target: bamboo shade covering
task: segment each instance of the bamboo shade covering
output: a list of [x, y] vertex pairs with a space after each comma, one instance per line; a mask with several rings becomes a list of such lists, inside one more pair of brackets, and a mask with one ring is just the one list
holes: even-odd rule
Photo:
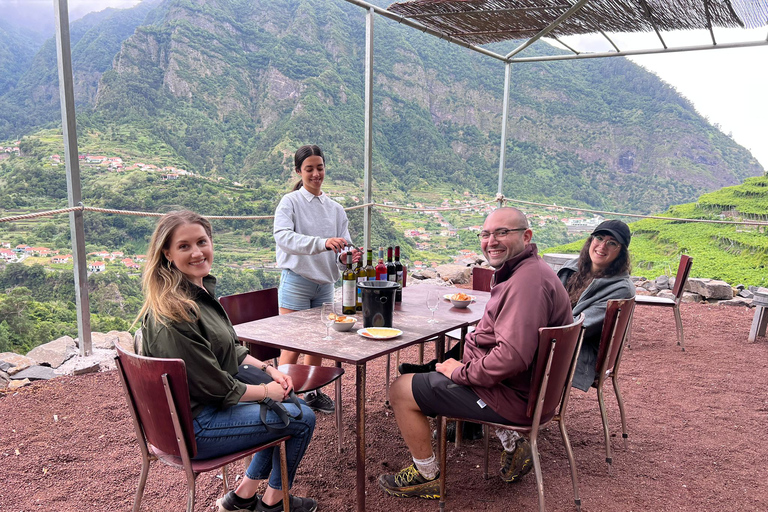
[[[555, 28], [550, 35], [557, 37], [562, 36], [604, 32], [639, 32], [704, 29], [713, 27], [754, 28], [768, 25], [768, 0], [590, 0], [578, 11]], [[531, 38], [547, 27], [572, 6], [572, 2], [565, 0], [414, 0], [391, 4], [387, 10], [467, 43], [478, 45], [506, 40]]]

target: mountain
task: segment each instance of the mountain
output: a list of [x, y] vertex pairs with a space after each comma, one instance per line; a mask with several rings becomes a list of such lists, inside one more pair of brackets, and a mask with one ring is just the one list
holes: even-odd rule
[[10, 23], [6, 20], [0, 19], [0, 95], [15, 85], [24, 70], [30, 66], [33, 58], [43, 39], [38, 34]]
[[[283, 183], [291, 178], [291, 154], [300, 144], [319, 143], [327, 151], [329, 179], [362, 186], [363, 159], [364, 11], [349, 4], [326, 0], [165, 0], [148, 12], [125, 11], [137, 25], [118, 45], [119, 34], [111, 33], [110, 45], [82, 46], [74, 69], [79, 87], [80, 127], [135, 147], [146, 141], [169, 148], [183, 166], [207, 176], [224, 176], [248, 185]], [[692, 105], [654, 75], [622, 58], [584, 61], [520, 64], [513, 66], [504, 194], [515, 198], [635, 212], [662, 211], [672, 204], [695, 200], [698, 195], [764, 172], [752, 155], [697, 114]], [[376, 189], [406, 191], [440, 185], [492, 195], [496, 191], [503, 82], [502, 63], [376, 16], [374, 68], [374, 169]], [[24, 117], [9, 124], [18, 128], [55, 119], [36, 110], [39, 101], [25, 106]], [[95, 23], [88, 29], [93, 38], [107, 30], [115, 31], [113, 24]], [[1, 125], [7, 113], [0, 116], [0, 139], [13, 133]], [[33, 97], [33, 88], [19, 85], [17, 92]], [[29, 83], [48, 84], [51, 77], [34, 80]], [[111, 52], [113, 66], [103, 66]]]
[[[76, 107], [93, 105], [101, 74], [112, 66], [112, 60], [122, 44], [145, 19], [148, 12], [157, 4], [157, 0], [146, 0], [134, 8], [125, 10], [109, 9], [89, 14], [70, 24], [70, 40], [75, 90]], [[18, 65], [18, 69], [23, 69], [15, 83], [8, 82], [3, 87], [3, 77], [0, 80], [0, 139], [17, 137], [37, 127], [61, 122], [56, 47], [54, 38], [50, 37], [44, 41], [32, 59]], [[0, 37], [0, 52], [2, 52], [2, 41]], [[4, 61], [0, 58], [0, 71]]]

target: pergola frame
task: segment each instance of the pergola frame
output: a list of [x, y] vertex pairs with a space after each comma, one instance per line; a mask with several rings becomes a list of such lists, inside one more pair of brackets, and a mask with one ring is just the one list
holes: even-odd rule
[[[716, 42], [710, 19], [710, 0], [704, 0], [708, 27], [713, 45], [706, 45], [669, 48], [651, 14], [646, 0], [640, 0], [647, 17], [663, 48], [621, 51], [603, 31], [599, 31], [616, 51], [599, 53], [581, 53], [560, 42], [555, 34], [550, 34], [561, 24], [580, 12], [590, 0], [579, 0], [574, 4], [567, 2], [545, 8], [565, 10], [559, 17], [508, 54], [502, 55], [465, 41], [456, 35], [448, 34], [413, 20], [429, 19], [430, 15], [422, 14], [406, 17], [361, 0], [343, 0], [366, 10], [365, 24], [366, 28], [365, 70], [364, 187], [366, 205], [364, 213], [364, 237], [366, 249], [370, 247], [372, 189], [373, 113], [373, 68], [374, 58], [373, 35], [375, 13], [402, 24], [500, 61], [505, 64], [498, 188], [497, 195], [500, 205], [503, 199], [503, 185], [511, 74], [511, 64], [517, 63], [644, 55], [706, 50], [768, 46], [768, 37], [762, 41], [722, 44]], [[68, 8], [68, 0], [54, 0], [59, 83], [69, 208], [82, 205], [76, 126]], [[72, 243], [80, 355], [89, 355], [92, 351], [83, 218], [83, 210], [70, 212], [70, 224]], [[548, 35], [570, 50], [573, 54], [522, 58], [514, 57], [543, 37]], [[476, 10], [471, 14], [534, 12], [544, 7]], [[357, 482], [358, 510], [364, 510], [364, 482]], [[516, 36], [512, 33], [508, 33], [510, 39]]]

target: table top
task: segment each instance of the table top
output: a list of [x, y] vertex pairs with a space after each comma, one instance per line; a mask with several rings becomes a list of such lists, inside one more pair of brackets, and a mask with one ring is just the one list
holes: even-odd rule
[[[463, 290], [453, 287], [420, 284], [403, 288], [403, 302], [395, 305], [393, 320], [393, 327], [404, 332], [401, 336], [387, 340], [374, 340], [357, 334], [357, 330], [363, 327], [361, 311], [357, 313], [358, 322], [350, 332], [330, 331], [334, 340], [323, 340], [326, 326], [320, 321], [320, 307], [235, 325], [235, 331], [242, 341], [324, 357], [346, 363], [361, 364], [373, 359], [424, 341], [458, 328], [475, 323], [481, 318], [490, 295], [489, 292]], [[426, 304], [426, 297], [429, 290], [437, 290], [442, 295], [463, 291], [476, 297], [476, 301], [464, 309], [455, 308], [449, 301], [442, 299], [435, 314], [438, 323], [428, 323], [431, 313]]]

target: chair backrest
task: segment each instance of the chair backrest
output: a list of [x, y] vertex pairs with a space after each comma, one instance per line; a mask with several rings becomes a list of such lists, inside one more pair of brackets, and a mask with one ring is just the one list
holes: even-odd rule
[[[219, 301], [233, 324], [238, 324], [279, 315], [278, 288], [270, 288], [255, 291], [221, 297]], [[261, 360], [269, 360], [280, 355], [279, 349], [255, 345], [251, 345], [250, 350], [253, 356]]]
[[685, 255], [681, 255], [680, 263], [678, 269], [675, 280], [675, 283], [672, 291], [677, 301], [682, 297], [682, 295], [692, 264], [692, 257]]
[[598, 375], [605, 375], [605, 372], [614, 368], [625, 339], [635, 302], [634, 298], [627, 299], [614, 299], [607, 301], [606, 311], [602, 329], [595, 368]]
[[492, 278], [495, 270], [488, 268], [475, 266], [472, 271], [472, 289], [479, 291], [490, 291]]
[[196, 456], [196, 444], [194, 436], [193, 423], [185, 364], [181, 359], [154, 358], [133, 354], [116, 344], [117, 355], [116, 362], [132, 415], [140, 428], [146, 441], [164, 452], [181, 457], [179, 445], [173, 422], [171, 408], [167, 399], [163, 376], [166, 376], [175, 409], [186, 443], [187, 451], [190, 458]]
[[[581, 314], [573, 323], [566, 326], [539, 328], [539, 344], [536, 359], [535, 357], [527, 410], [527, 415], [533, 418], [537, 402], [543, 399], [540, 418], [547, 422], [556, 412], [557, 408], [570, 386], [581, 340], [582, 324], [585, 316]], [[540, 393], [546, 380], [546, 386], [543, 395]]]

